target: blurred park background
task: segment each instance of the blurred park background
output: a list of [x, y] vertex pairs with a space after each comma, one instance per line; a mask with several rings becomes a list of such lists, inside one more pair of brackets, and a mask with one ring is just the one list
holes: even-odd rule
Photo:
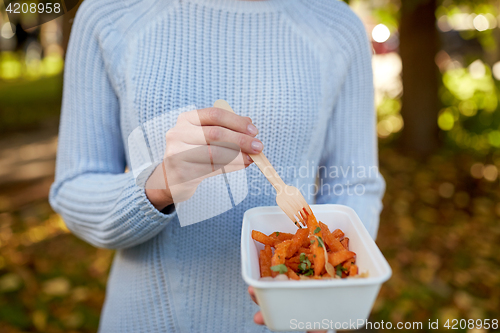
[[[381, 170], [388, 184], [377, 242], [392, 266], [393, 276], [382, 288], [371, 316], [370, 321], [417, 321], [457, 319], [500, 319], [500, 176], [500, 1], [485, 0], [350, 0], [351, 7], [361, 16], [372, 41]], [[46, 198], [53, 177], [62, 89], [64, 54], [75, 9], [64, 16], [27, 31], [22, 28], [38, 18], [32, 15], [21, 15], [16, 22], [9, 22], [2, 3], [0, 3], [0, 332], [96, 332], [104, 296], [106, 279], [113, 251], [93, 248], [70, 234], [59, 216], [52, 211]], [[461, 332], [484, 332], [488, 330], [463, 328]]]

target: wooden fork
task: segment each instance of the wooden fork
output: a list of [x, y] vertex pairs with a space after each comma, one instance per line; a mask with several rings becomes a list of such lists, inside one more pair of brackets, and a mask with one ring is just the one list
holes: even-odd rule
[[[306, 226], [307, 216], [313, 214], [311, 209], [300, 191], [295, 187], [286, 185], [266, 157], [263, 152], [256, 154], [248, 154], [277, 192], [276, 201], [277, 204], [290, 219], [300, 228], [299, 222]], [[234, 112], [226, 100], [219, 99], [214, 103], [214, 107], [226, 110], [234, 113]]]

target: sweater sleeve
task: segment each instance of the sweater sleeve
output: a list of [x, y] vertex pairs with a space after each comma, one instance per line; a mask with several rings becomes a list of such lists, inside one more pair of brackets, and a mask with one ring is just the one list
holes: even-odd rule
[[60, 127], [55, 181], [50, 190], [50, 202], [54, 210], [62, 216], [69, 229], [78, 237], [98, 247], [113, 248], [126, 248], [142, 243], [159, 233], [175, 214], [162, 214], [150, 203], [145, 194], [144, 188], [137, 186], [132, 173], [125, 173], [126, 164], [122, 134], [120, 128], [120, 111], [119, 100], [115, 91], [110, 69], [106, 64], [102, 47], [107, 44], [105, 38], [113, 38], [107, 19], [95, 6], [95, 1], [89, 6], [85, 0], [78, 12], [73, 29], [66, 59], [61, 120]]
[[385, 183], [378, 170], [378, 163], [377, 140], [375, 129], [376, 123], [376, 116], [374, 110], [374, 98], [370, 47], [363, 25], [359, 21], [358, 28], [351, 35], [350, 43], [352, 47], [347, 74], [332, 114], [329, 120], [324, 152], [320, 164], [319, 172], [320, 190], [315, 201], [320, 204], [332, 203], [347, 205], [354, 209], [373, 238], [378, 234], [379, 216], [382, 206], [381, 199], [385, 189]]

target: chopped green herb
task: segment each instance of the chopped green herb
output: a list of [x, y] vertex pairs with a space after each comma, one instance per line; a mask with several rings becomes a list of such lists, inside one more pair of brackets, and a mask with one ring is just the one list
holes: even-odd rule
[[311, 265], [311, 264], [305, 253], [301, 253], [299, 259], [301, 263], [305, 263], [307, 266], [308, 269]]
[[342, 277], [342, 267], [340, 264], [336, 266], [336, 274], [340, 277]]
[[310, 269], [303, 275], [308, 276], [312, 276], [314, 273], [315, 272], [311, 269]]
[[310, 242], [312, 245], [315, 241], [316, 240], [311, 240]]
[[316, 258], [316, 254], [314, 254], [313, 257]]
[[278, 265], [272, 266], [270, 267], [272, 271], [278, 272], [280, 274], [285, 274], [288, 270], [285, 264], [280, 264]]
[[311, 263], [305, 254], [306, 253], [301, 253], [299, 258], [301, 263], [300, 263], [298, 267], [300, 273], [306, 273], [311, 266]]
[[321, 231], [321, 229], [322, 228], [318, 227], [314, 230], [314, 234], [315, 234]]
[[280, 233], [281, 232], [276, 232], [276, 236], [278, 237]]

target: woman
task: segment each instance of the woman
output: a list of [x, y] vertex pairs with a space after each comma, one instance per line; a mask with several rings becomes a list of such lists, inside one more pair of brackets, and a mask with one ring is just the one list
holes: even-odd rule
[[[239, 242], [242, 216], [245, 210], [258, 206], [275, 205], [275, 193], [254, 164], [246, 169], [249, 193], [243, 201], [226, 212], [199, 223], [181, 228], [170, 189], [143, 188], [126, 168], [131, 166], [129, 134], [150, 121], [149, 131], [165, 146], [165, 161], [153, 174], [165, 171], [169, 183], [189, 178], [189, 160], [174, 161], [173, 148], [188, 145], [206, 145], [214, 141], [223, 141], [236, 145], [245, 161], [240, 168], [249, 166], [248, 154], [264, 151], [285, 182], [300, 187], [309, 202], [345, 204], [354, 208], [372, 236], [376, 236], [384, 182], [376, 169], [377, 159], [370, 48], [363, 25], [345, 3], [331, 0], [289, 0], [249, 1], [223, 0], [85, 0], [79, 10], [73, 28], [67, 57], [56, 175], [50, 197], [51, 204], [75, 235], [98, 247], [117, 249], [109, 279], [106, 299], [100, 324], [100, 332], [267, 332], [265, 326], [255, 325], [253, 318], [258, 308], [248, 297], [246, 287], [240, 275]], [[173, 112], [189, 105], [198, 106], [199, 123], [194, 123], [205, 135], [206, 143], [184, 131], [187, 118]], [[211, 107], [216, 99], [226, 99], [238, 115]], [[318, 169], [325, 171], [319, 173], [320, 191], [313, 191]], [[256, 314], [255, 321], [263, 325], [261, 314]], [[219, 197], [207, 195], [207, 203]], [[287, 172], [306, 169], [315, 172]]]

